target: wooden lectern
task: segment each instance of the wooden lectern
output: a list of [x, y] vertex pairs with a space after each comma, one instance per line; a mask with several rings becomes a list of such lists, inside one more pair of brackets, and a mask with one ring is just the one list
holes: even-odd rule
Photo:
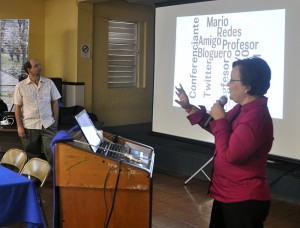
[[[100, 154], [92, 152], [75, 143], [57, 143], [55, 146], [55, 182], [57, 197], [59, 208], [59, 226], [68, 228], [81, 227], [103, 227], [116, 228], [151, 227], [152, 184], [152, 172], [154, 160], [154, 152], [152, 148], [136, 142], [119, 137], [121, 144], [129, 143], [139, 149], [146, 159], [144, 164], [138, 164], [132, 161], [123, 161], [104, 156]], [[104, 133], [105, 138], [112, 139], [112, 134]]]

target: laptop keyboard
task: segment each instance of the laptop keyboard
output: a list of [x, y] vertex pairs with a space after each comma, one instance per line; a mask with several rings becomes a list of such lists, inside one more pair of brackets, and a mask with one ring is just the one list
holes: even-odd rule
[[118, 144], [108, 141], [104, 141], [100, 146], [97, 152], [108, 157], [110, 157], [119, 160], [124, 159], [124, 153], [125, 153], [129, 154], [130, 150], [129, 152], [130, 149], [126, 146]]

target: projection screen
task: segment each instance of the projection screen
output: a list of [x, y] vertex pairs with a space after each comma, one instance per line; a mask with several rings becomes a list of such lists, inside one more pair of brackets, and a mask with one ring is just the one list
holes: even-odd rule
[[[152, 131], [158, 133], [209, 143], [214, 143], [214, 137], [205, 131], [197, 125], [191, 126], [186, 118], [186, 113], [173, 101], [176, 99], [175, 86], [182, 84], [189, 96], [191, 103], [195, 105], [205, 105], [208, 110], [216, 100], [223, 95], [228, 95], [227, 83], [230, 78], [231, 66], [233, 61], [248, 57], [257, 56], [266, 60], [270, 65], [272, 72], [271, 87], [266, 95], [269, 99], [268, 104], [274, 125], [274, 142], [271, 154], [284, 158], [300, 161], [300, 141], [298, 132], [299, 122], [297, 118], [300, 114], [300, 106], [297, 100], [298, 85], [300, 84], [300, 70], [298, 60], [300, 33], [300, 28], [298, 24], [300, 17], [298, 10], [300, 6], [300, 2], [291, 0], [282, 1], [278, 0], [255, 0], [251, 1], [235, 0], [220, 0], [216, 1], [203, 2], [157, 7], [155, 15], [155, 63]], [[228, 111], [235, 105], [233, 101], [229, 101], [224, 108]]]

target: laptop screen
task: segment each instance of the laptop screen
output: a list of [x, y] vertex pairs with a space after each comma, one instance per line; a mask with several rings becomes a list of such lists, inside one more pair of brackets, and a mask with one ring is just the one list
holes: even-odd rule
[[101, 140], [97, 132], [97, 130], [89, 116], [86, 110], [85, 109], [83, 110], [75, 116], [75, 118], [83, 134], [90, 146], [93, 152], [96, 152], [101, 142]]

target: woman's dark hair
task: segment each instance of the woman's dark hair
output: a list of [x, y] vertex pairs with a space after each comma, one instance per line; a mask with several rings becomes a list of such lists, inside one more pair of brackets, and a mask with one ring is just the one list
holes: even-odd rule
[[26, 73], [28, 74], [29, 73], [28, 70], [29, 69], [32, 67], [31, 63], [28, 61], [27, 60], [24, 64], [23, 68]]
[[240, 68], [240, 77], [242, 84], [248, 87], [248, 94], [251, 95], [262, 96], [267, 93], [268, 88], [269, 89], [270, 85], [271, 75], [271, 71], [269, 66], [266, 61], [262, 59], [257, 57], [252, 57], [254, 58], [250, 58], [239, 60], [233, 62], [232, 67], [239, 66]]

